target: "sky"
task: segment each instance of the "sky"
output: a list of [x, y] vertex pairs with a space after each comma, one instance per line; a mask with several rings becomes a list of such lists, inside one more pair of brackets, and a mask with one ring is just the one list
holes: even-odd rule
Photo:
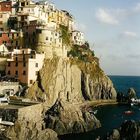
[[95, 52], [95, 55], [100, 58], [100, 64], [105, 73], [111, 75], [129, 75], [140, 76], [140, 0], [49, 0], [56, 5], [57, 8], [69, 11], [73, 16], [75, 20], [75, 28], [85, 33], [86, 40], [90, 43], [91, 47]]

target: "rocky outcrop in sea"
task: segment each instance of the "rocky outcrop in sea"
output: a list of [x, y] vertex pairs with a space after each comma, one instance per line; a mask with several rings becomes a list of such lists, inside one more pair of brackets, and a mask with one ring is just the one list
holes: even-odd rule
[[110, 135], [106, 137], [106, 140], [140, 140], [140, 124], [139, 120], [138, 122], [136, 122], [132, 120], [128, 121], [125, 121], [124, 124], [123, 122], [120, 128], [116, 129], [114, 129]]

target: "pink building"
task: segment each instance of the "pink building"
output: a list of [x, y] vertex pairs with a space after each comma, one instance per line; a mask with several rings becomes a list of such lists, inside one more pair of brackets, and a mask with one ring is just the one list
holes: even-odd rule
[[44, 54], [38, 54], [34, 51], [30, 49], [22, 49], [18, 50], [16, 48], [13, 52], [12, 51], [11, 58], [7, 60], [6, 71], [6, 75], [10, 77], [14, 77], [18, 79], [21, 83], [27, 84], [28, 86], [32, 84], [33, 84], [34, 80], [35, 82], [37, 78], [37, 75], [40, 69], [42, 68], [44, 59], [45, 58]]

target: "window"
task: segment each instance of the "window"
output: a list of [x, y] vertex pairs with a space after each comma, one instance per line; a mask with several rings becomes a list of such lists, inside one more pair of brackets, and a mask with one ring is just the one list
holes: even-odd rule
[[26, 62], [24, 62], [23, 65], [23, 67], [26, 67]]
[[36, 75], [38, 75], [38, 71], [36, 71]]
[[15, 71], [15, 75], [18, 75], [18, 71]]
[[18, 62], [16, 62], [15, 66], [18, 67]]
[[26, 71], [24, 69], [23, 74], [24, 75], [26, 75]]
[[16, 41], [16, 47], [18, 45], [18, 41]]
[[7, 74], [10, 75], [11, 74], [10, 69]]
[[35, 36], [35, 32], [33, 32], [33, 36]]
[[12, 66], [11, 65], [10, 61], [9, 63], [8, 61], [8, 67]]
[[34, 83], [33, 82], [33, 80], [30, 80], [30, 84]]
[[42, 32], [43, 31], [39, 29], [38, 28], [37, 33], [41, 34]]
[[21, 2], [21, 6], [25, 6], [25, 3], [23, 2]]
[[35, 67], [38, 67], [38, 63], [37, 64], [36, 62]]
[[8, 41], [3, 41], [3, 44], [6, 44], [7, 42]]
[[18, 57], [16, 57], [16, 61], [18, 61]]
[[14, 39], [14, 34], [12, 34], [12, 39]]
[[48, 37], [46, 37], [46, 40], [48, 40]]

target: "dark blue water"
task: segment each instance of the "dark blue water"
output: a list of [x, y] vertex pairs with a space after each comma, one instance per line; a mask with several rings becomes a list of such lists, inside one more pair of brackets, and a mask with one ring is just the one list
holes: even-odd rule
[[127, 92], [128, 88], [133, 87], [136, 91], [139, 97], [140, 97], [140, 76], [109, 76], [113, 83], [115, 88], [117, 91], [118, 92], [128, 93]]
[[[107, 133], [112, 131], [112, 129], [120, 127], [121, 124], [126, 120], [140, 120], [140, 107], [135, 107], [137, 106], [132, 107], [128, 106], [112, 105], [106, 105], [108, 106], [103, 106], [96, 108], [94, 108], [94, 110], [98, 110], [97, 114], [95, 115], [100, 121], [102, 125], [102, 127], [98, 129], [87, 133], [77, 134], [67, 135], [62, 137], [61, 140], [95, 140], [97, 136], [101, 135], [100, 136], [104, 137]], [[135, 88], [136, 91], [138, 96], [140, 97], [140, 77], [132, 76], [109, 76], [113, 83], [118, 93], [119, 92], [127, 93], [127, 90], [131, 87]], [[133, 112], [133, 114], [129, 115], [125, 115], [124, 112], [128, 110], [132, 110]]]

